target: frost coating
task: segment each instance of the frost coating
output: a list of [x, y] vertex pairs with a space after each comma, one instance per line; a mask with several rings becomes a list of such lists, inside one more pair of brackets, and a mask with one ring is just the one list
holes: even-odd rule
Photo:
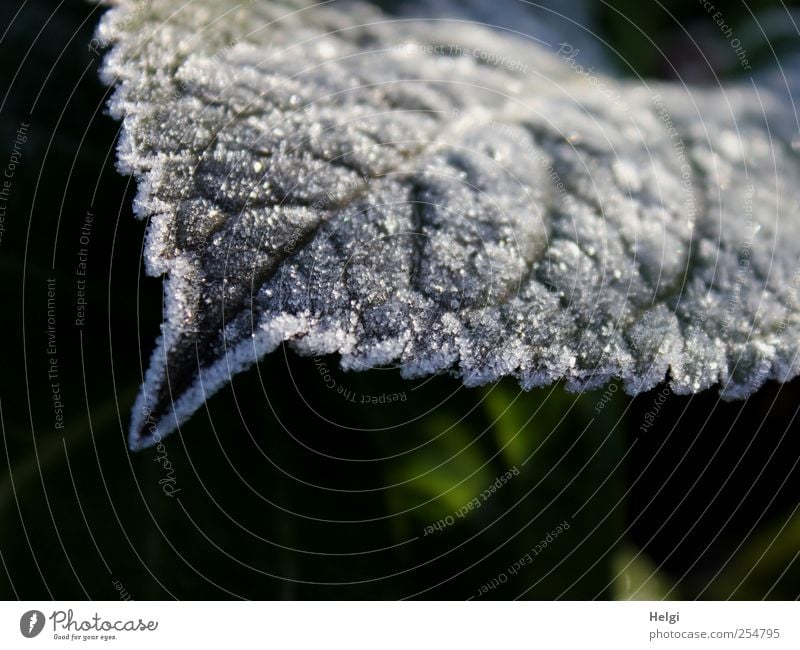
[[[798, 286], [800, 282], [800, 163], [796, 121], [785, 100], [753, 85], [691, 92], [668, 85], [633, 86], [577, 73], [539, 42], [479, 25], [388, 17], [372, 6], [339, 0], [307, 9], [294, 2], [256, 1], [239, 6], [213, 0], [138, 2], [121, 0], [103, 17], [98, 36], [113, 46], [105, 61], [103, 79], [116, 87], [110, 110], [124, 123], [118, 165], [140, 181], [134, 209], [147, 222], [147, 273], [166, 275], [163, 329], [133, 413], [129, 444], [135, 450], [155, 443], [189, 417], [214, 392], [285, 340], [301, 354], [338, 353], [346, 370], [396, 363], [407, 378], [449, 370], [471, 387], [513, 374], [525, 389], [563, 379], [574, 391], [620, 377], [629, 394], [651, 389], [667, 377], [674, 391], [687, 394], [719, 384], [725, 398], [745, 397], [770, 378], [784, 381], [798, 374]], [[610, 91], [625, 99], [624, 106], [608, 101]]]

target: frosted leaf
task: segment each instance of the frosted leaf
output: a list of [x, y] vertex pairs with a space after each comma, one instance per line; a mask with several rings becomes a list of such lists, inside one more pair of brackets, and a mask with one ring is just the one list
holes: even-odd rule
[[116, 87], [110, 110], [123, 121], [119, 166], [140, 182], [135, 211], [148, 222], [146, 261], [149, 274], [165, 274], [163, 329], [132, 416], [130, 447], [147, 447], [176, 428], [214, 392], [284, 341], [301, 354], [339, 353], [345, 370], [395, 363], [406, 378], [451, 371], [471, 387], [512, 374], [525, 389], [563, 379], [575, 390], [620, 378], [631, 395], [667, 380], [678, 394], [720, 385], [724, 398], [746, 397], [768, 379], [786, 380], [797, 375], [800, 194], [797, 123], [784, 96], [751, 85], [689, 92], [676, 85], [628, 84], [589, 73], [553, 53], [559, 46], [464, 21], [391, 19], [374, 6], [340, 1], [303, 10], [298, 4], [258, 1], [236, 5], [210, 0], [139, 2], [121, 0], [104, 16], [98, 36], [112, 45], [102, 75]]

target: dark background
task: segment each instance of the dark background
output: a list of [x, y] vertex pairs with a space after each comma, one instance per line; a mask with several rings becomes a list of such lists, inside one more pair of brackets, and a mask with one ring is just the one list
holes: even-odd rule
[[[573, 396], [558, 386], [522, 394], [513, 381], [470, 391], [448, 377], [406, 383], [392, 370], [341, 374], [335, 358], [314, 361], [280, 349], [220, 393], [159, 450], [128, 453], [125, 442], [129, 412], [160, 325], [161, 280], [144, 276], [141, 261], [144, 226], [131, 215], [134, 183], [114, 170], [118, 125], [105, 114], [107, 91], [97, 79], [98, 57], [87, 48], [101, 9], [78, 0], [1, 3], [0, 168], [6, 167], [19, 126], [30, 124], [13, 183], [0, 246], [2, 347], [0, 383], [0, 595], [6, 599], [303, 598], [629, 598], [796, 598], [800, 596], [800, 432], [796, 421], [800, 383], [770, 385], [746, 402], [722, 403], [713, 391], [692, 397], [660, 396], [663, 387], [632, 400], [617, 390], [598, 412], [603, 391]], [[713, 83], [715, 75], [747, 81], [728, 44], [699, 2], [682, 3], [671, 15], [655, 2], [597, 3], [597, 27], [622, 58], [608, 53], [616, 72]], [[56, 343], [66, 427], [55, 429], [46, 347], [48, 278], [56, 285]], [[79, 238], [87, 213], [95, 216], [89, 242], [86, 325], [75, 327]], [[346, 401], [319, 378], [320, 362], [354, 396], [405, 392], [404, 402], [363, 406]], [[775, 2], [724, 4], [725, 19], [744, 36]], [[520, 471], [480, 507], [461, 519], [454, 514], [514, 466]], [[766, 40], [745, 41], [753, 66], [776, 65]], [[780, 57], [792, 52], [798, 38], [782, 36], [780, 18], [770, 41]], [[550, 534], [550, 543], [517, 572], [507, 570]], [[425, 528], [450, 515], [454, 523], [425, 536]], [[167, 497], [159, 482], [170, 476], [179, 492]], [[657, 408], [654, 426], [642, 433], [639, 425]], [[551, 535], [564, 520], [570, 528]]]

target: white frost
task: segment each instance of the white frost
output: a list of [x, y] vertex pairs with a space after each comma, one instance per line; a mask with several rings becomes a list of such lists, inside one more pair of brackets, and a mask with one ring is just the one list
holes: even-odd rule
[[[213, 0], [141, 2], [118, 0], [102, 21], [98, 35], [112, 45], [103, 70], [104, 80], [116, 87], [110, 110], [125, 123], [119, 150], [120, 169], [138, 178], [137, 214], [148, 221], [147, 272], [166, 275], [164, 327], [132, 416], [130, 447], [147, 447], [172, 431], [228, 380], [286, 340], [302, 354], [338, 353], [348, 370], [398, 362], [408, 378], [450, 370], [471, 387], [513, 374], [525, 389], [563, 379], [576, 390], [619, 377], [630, 394], [648, 390], [667, 378], [680, 394], [720, 385], [723, 397], [746, 397], [768, 379], [787, 380], [797, 375], [800, 194], [797, 122], [781, 95], [753, 86], [690, 91], [666, 84], [634, 85], [580, 73], [537, 40], [475, 24], [445, 20], [398, 20], [371, 6], [341, 0], [307, 9], [295, 2], [255, 1], [238, 6]], [[440, 19], [456, 3], [439, 2], [434, 5]]]

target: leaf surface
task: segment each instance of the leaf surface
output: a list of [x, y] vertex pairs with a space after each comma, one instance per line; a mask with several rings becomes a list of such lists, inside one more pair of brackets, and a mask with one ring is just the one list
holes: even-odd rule
[[512, 375], [527, 389], [563, 380], [575, 391], [619, 378], [629, 394], [648, 390], [667, 378], [676, 392], [689, 394], [718, 384], [724, 398], [743, 398], [769, 379], [787, 380], [797, 375], [800, 191], [798, 123], [787, 96], [753, 84], [714, 89], [615, 81], [555, 54], [560, 45], [468, 21], [448, 3], [436, 3], [438, 19], [387, 15], [374, 6], [341, 0], [314, 6], [259, 0], [238, 5], [212, 0], [137, 2], [121, 0], [106, 14], [97, 33], [110, 47], [102, 77], [116, 88], [110, 111], [124, 123], [118, 165], [140, 182], [135, 212], [147, 222], [146, 269], [164, 277], [164, 324], [131, 419], [130, 446], [136, 450], [158, 442], [196, 411], [210, 395], [285, 341], [300, 354], [340, 354], [343, 368], [355, 370], [394, 364], [406, 378], [451, 371], [471, 387]]

